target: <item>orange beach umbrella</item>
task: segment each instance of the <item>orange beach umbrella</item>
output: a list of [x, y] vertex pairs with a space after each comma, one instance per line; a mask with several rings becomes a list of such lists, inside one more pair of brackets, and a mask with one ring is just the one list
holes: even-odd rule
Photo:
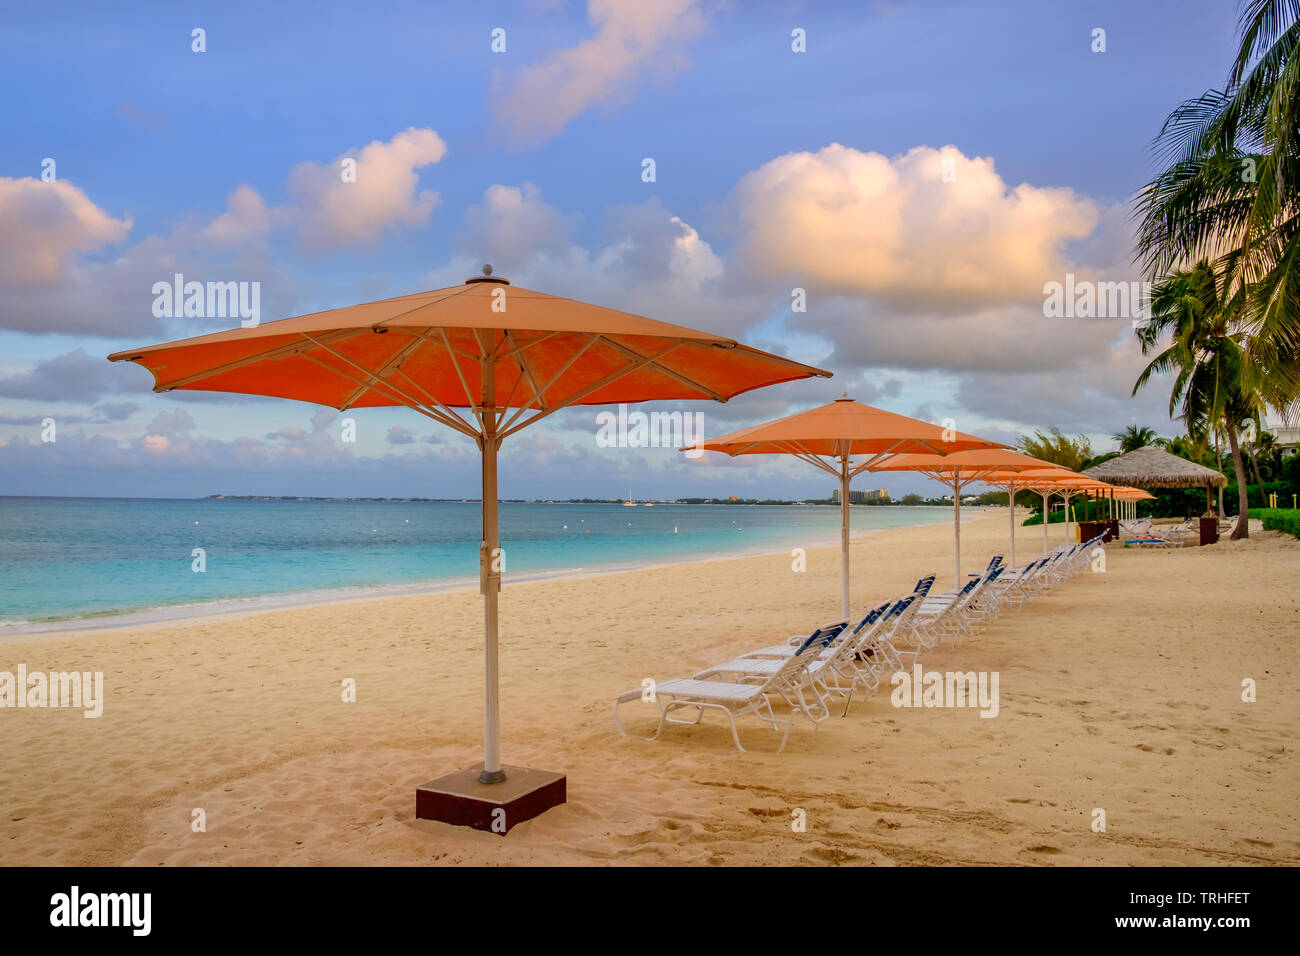
[[[856, 402], [846, 396], [820, 407], [707, 440], [697, 446], [734, 456], [744, 454], [789, 454], [840, 478], [842, 569], [842, 612], [846, 619], [850, 612], [849, 577], [849, 486], [851, 478], [891, 455], [922, 453], [938, 456], [978, 449], [1002, 449], [1002, 444]], [[850, 459], [860, 455], [862, 460], [855, 463]]]
[[485, 759], [480, 781], [485, 784], [504, 781], [499, 745], [498, 656], [498, 593], [501, 581], [498, 518], [497, 456], [502, 440], [562, 409], [570, 406], [662, 400], [712, 400], [722, 402], [755, 388], [831, 373], [754, 349], [725, 337], [511, 285], [488, 267], [461, 285], [115, 353], [109, 360], [135, 362], [153, 373], [156, 392], [183, 389], [279, 396], [343, 409], [400, 405], [475, 440], [482, 455], [482, 539], [480, 549], [480, 588], [484, 598], [485, 688]]
[[[1018, 474], [1055, 470], [1059, 466], [1001, 447], [959, 452], [945, 456], [927, 455], [902, 455], [892, 456], [870, 468], [874, 471], [915, 471], [935, 480], [942, 481], [952, 489], [954, 506], [955, 587], [961, 587], [960, 515], [962, 490], [975, 481], [987, 481], [987, 476], [998, 474], [1009, 475], [1013, 489]], [[1011, 566], [1015, 567], [1014, 512], [1014, 489], [1011, 493], [1011, 532], [1010, 555]]]
[[[1066, 540], [1069, 541], [1069, 499], [1076, 493], [1101, 487], [1102, 483], [1060, 466], [1053, 466], [1052, 470], [1023, 472], [1016, 478], [1021, 488], [1038, 492], [1043, 497], [1043, 555], [1046, 556], [1048, 548], [1048, 505], [1053, 494], [1061, 494], [1066, 508]], [[994, 474], [984, 478], [986, 483], [1003, 486], [1005, 477]]]

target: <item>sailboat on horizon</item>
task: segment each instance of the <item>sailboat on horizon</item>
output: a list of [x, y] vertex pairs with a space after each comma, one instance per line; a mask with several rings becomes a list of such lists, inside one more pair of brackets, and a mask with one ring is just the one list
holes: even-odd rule
[[623, 507], [635, 507], [638, 503], [632, 499], [632, 494], [630, 486], [629, 488], [629, 494], [627, 500], [624, 500]]

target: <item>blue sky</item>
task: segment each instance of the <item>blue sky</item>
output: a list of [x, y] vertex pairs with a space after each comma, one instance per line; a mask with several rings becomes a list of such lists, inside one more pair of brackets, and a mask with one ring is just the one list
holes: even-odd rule
[[[829, 383], [794, 383], [700, 410], [714, 433], [849, 395], [998, 439], [1051, 425], [1093, 436], [1097, 451], [1132, 421], [1174, 434], [1160, 387], [1128, 398], [1141, 359], [1125, 320], [1045, 319], [1041, 286], [1068, 273], [1101, 281], [1134, 279], [1127, 203], [1153, 170], [1147, 146], [1172, 106], [1222, 82], [1233, 52], [1234, 11], [1228, 3], [877, 3], [533, 2], [507, 4], [0, 4], [0, 83], [7, 94], [0, 139], [0, 494], [190, 495], [216, 493], [463, 496], [477, 494], [474, 446], [399, 409], [358, 412], [358, 443], [344, 447], [333, 412], [289, 402], [152, 394], [144, 371], [100, 363], [107, 352], [229, 325], [228, 321], [153, 319], [151, 284], [181, 271], [190, 279], [260, 281], [265, 320], [460, 282], [486, 260], [521, 284], [729, 334], [837, 372]], [[505, 448], [501, 492], [510, 497], [719, 494], [823, 495], [822, 473], [781, 460], [687, 462], [670, 449], [601, 449], [594, 444], [596, 408], [565, 413]], [[346, 156], [360, 159], [366, 190], [340, 189], [335, 171]], [[923, 479], [893, 476], [862, 485], [924, 490]], [[808, 313], [790, 312], [792, 286], [809, 290]], [[56, 419], [57, 441], [40, 441], [44, 418]], [[41, 182], [44, 158], [56, 161], [57, 182]], [[791, 51], [793, 29], [806, 31], [806, 53]], [[655, 159], [656, 181], [642, 181], [642, 158]], [[495, 28], [505, 30], [505, 53], [490, 49]], [[192, 51], [193, 29], [205, 30], [206, 51]], [[1105, 30], [1105, 52], [1092, 51], [1094, 29]]]

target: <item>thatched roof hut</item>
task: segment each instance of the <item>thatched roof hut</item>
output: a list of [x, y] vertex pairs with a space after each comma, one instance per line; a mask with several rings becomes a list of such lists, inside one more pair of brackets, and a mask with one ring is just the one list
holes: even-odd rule
[[1111, 484], [1147, 488], [1155, 487], [1166, 488], [1220, 487], [1228, 485], [1228, 480], [1222, 473], [1171, 454], [1155, 446], [1146, 446], [1088, 468], [1082, 473], [1097, 480]]

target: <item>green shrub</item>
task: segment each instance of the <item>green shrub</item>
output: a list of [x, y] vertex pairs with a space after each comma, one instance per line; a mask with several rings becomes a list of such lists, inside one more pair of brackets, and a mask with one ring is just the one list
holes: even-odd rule
[[1300, 539], [1300, 510], [1294, 509], [1251, 508], [1249, 513], [1250, 517], [1263, 520], [1264, 529], [1288, 533]]

